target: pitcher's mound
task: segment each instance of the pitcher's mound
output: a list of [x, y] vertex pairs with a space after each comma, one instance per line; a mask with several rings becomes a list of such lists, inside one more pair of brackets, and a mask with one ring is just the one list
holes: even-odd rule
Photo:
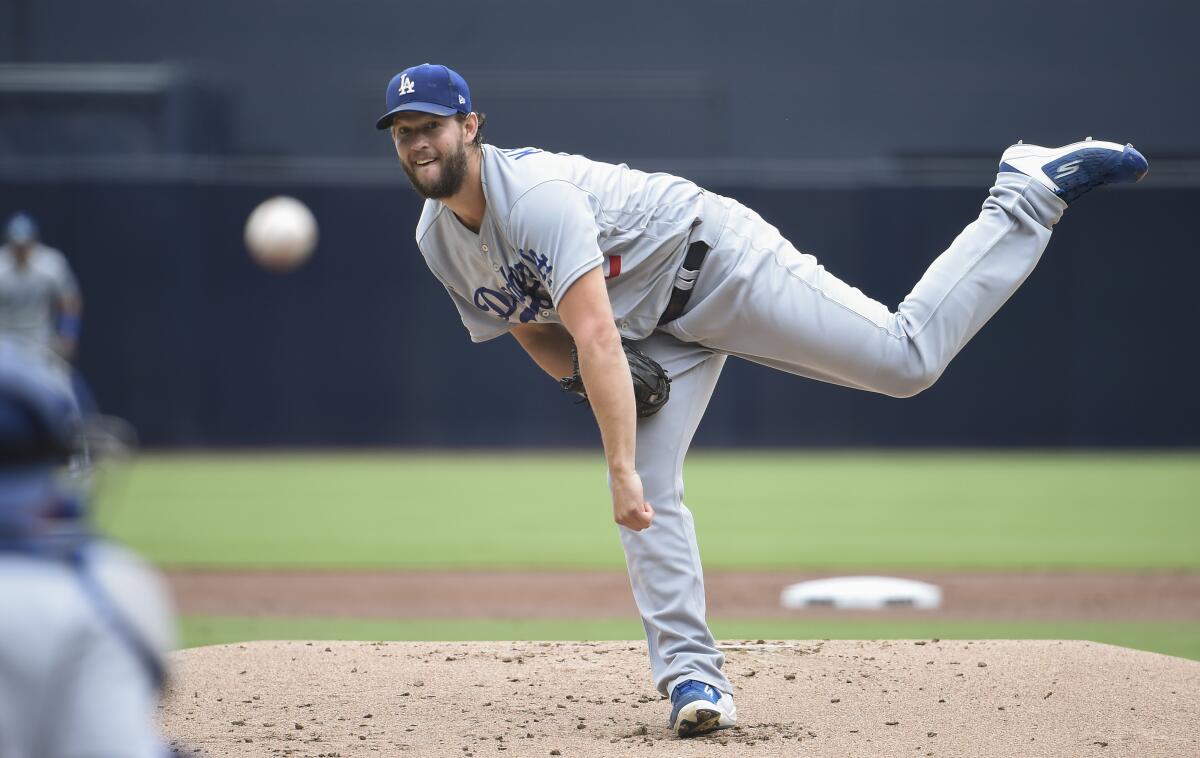
[[726, 671], [735, 688], [739, 726], [686, 741], [675, 738], [665, 726], [670, 704], [651, 688], [645, 643], [505, 642], [454, 643], [404, 642], [260, 642], [183, 650], [173, 654], [174, 675], [161, 713], [164, 731], [175, 744], [213, 756], [500, 756], [730, 756], [1200, 756], [1200, 663], [1085, 641], [935, 641], [725, 642]]

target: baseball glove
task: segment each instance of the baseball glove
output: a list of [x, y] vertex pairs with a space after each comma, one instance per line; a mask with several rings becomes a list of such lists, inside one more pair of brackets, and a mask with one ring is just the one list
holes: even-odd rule
[[[641, 417], [649, 417], [658, 412], [669, 398], [670, 386], [670, 378], [659, 363], [635, 347], [628, 340], [623, 340], [623, 348], [629, 364], [633, 385], [637, 415]], [[564, 391], [577, 394], [585, 400], [587, 396], [582, 377], [579, 370], [578, 355], [574, 345], [571, 351], [573, 374], [558, 381]]]

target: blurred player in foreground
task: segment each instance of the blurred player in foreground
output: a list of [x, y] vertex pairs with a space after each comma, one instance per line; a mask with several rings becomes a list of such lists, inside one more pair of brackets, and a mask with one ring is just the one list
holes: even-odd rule
[[[554, 378], [572, 376], [563, 387], [586, 392], [598, 423], [608, 464], [613, 509], [647, 638], [656, 687], [673, 700], [669, 726], [682, 737], [732, 725], [736, 718], [731, 685], [722, 670], [724, 660], [707, 625], [701, 565], [691, 513], [683, 504], [683, 459], [729, 354], [804, 377], [899, 397], [913, 396], [933, 384], [954, 357], [1032, 272], [1068, 204], [1099, 185], [1140, 180], [1148, 164], [1132, 146], [1089, 140], [1059, 148], [1014, 144], [1002, 154], [998, 173], [979, 214], [932, 264], [895, 312], [833, 276], [749, 208], [678, 177], [643, 172], [531, 147], [503, 150], [484, 143], [465, 80], [444, 66], [426, 64], [406, 69], [391, 80], [377, 128], [390, 130], [402, 168], [426, 201], [415, 238], [430, 269], [443, 284], [475, 342], [510, 332], [541, 368]], [[768, 118], [751, 116], [753, 134], [764, 139], [792, 139]]]
[[24, 341], [0, 337], [0, 756], [7, 758], [162, 758], [169, 754], [156, 732], [155, 713], [164, 674], [164, 653], [174, 645], [174, 622], [164, 585], [153, 570], [131, 553], [95, 537], [89, 527], [84, 489], [92, 463], [80, 416], [62, 360]]

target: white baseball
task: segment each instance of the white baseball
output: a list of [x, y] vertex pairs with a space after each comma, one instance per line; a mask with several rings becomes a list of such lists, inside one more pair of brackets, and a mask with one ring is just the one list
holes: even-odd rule
[[254, 260], [263, 267], [274, 272], [286, 272], [298, 267], [311, 255], [317, 243], [318, 231], [316, 219], [306, 205], [291, 196], [276, 196], [262, 202], [250, 214], [245, 225], [244, 238], [246, 246]]

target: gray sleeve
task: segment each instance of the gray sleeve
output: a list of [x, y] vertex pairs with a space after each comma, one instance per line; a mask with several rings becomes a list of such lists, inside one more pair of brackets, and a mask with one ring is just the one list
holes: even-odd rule
[[512, 243], [538, 272], [549, 291], [556, 309], [569, 287], [583, 274], [601, 265], [603, 258], [598, 241], [599, 231], [592, 205], [592, 196], [568, 181], [556, 180], [542, 183], [525, 193], [511, 208], [508, 217]]
[[53, 254], [51, 271], [54, 283], [55, 294], [61, 298], [76, 297], [80, 294], [77, 282], [64, 255], [56, 250], [52, 250]]

